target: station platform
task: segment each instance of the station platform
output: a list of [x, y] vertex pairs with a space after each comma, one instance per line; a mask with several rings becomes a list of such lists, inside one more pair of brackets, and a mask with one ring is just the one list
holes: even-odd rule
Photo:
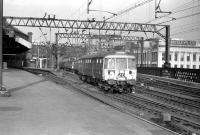
[[11, 97], [0, 97], [0, 135], [176, 135], [165, 130], [123, 113], [108, 106], [100, 102], [90, 98], [76, 91], [71, 88], [61, 86], [54, 83], [45, 79], [41, 76], [37, 76], [28, 72], [22, 70], [12, 69], [8, 69], [3, 72], [3, 83], [7, 89], [7, 90], [11, 91]]

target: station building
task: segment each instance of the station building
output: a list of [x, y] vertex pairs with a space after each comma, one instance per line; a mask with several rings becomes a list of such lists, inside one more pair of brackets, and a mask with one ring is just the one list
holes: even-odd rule
[[30, 52], [29, 51], [32, 46], [31, 41], [32, 43], [32, 33], [30, 32], [26, 34], [15, 27], [11, 26], [4, 25], [3, 28], [3, 44], [2, 51], [3, 61], [3, 65], [6, 70], [7, 66], [11, 67], [15, 67], [19, 68], [24, 67], [29, 67], [31, 63], [30, 64], [30, 60], [32, 56]]
[[[172, 39], [170, 43], [170, 47], [169, 60], [170, 63], [172, 68], [181, 68], [196, 69], [200, 69], [200, 43], [199, 43], [195, 41], [190, 41], [182, 40]], [[137, 58], [137, 62], [138, 66], [149, 67], [163, 67], [165, 60], [165, 41], [156, 39], [158, 40], [145, 42], [144, 45], [143, 49], [142, 50], [140, 45], [138, 45], [131, 49], [129, 50], [132, 51], [134, 53]]]

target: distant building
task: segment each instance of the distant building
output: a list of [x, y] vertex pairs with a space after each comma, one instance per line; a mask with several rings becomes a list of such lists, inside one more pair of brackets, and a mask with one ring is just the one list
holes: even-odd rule
[[[176, 40], [171, 40], [170, 46], [169, 61], [171, 65], [172, 68], [183, 68], [196, 69], [200, 69], [200, 43], [195, 42], [197, 41]], [[149, 41], [144, 44], [143, 52], [141, 56], [141, 48], [140, 46], [135, 48], [133, 51], [133, 52], [138, 59], [137, 58], [137, 62], [138, 66], [142, 66], [141, 65], [145, 67], [163, 67], [165, 60], [165, 42], [161, 40], [156, 40], [152, 41]], [[140, 59], [143, 57], [143, 60]]]

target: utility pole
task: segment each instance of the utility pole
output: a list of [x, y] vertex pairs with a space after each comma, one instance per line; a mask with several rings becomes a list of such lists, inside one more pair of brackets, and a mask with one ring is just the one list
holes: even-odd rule
[[3, 62], [2, 58], [3, 59], [2, 55], [3, 41], [3, 0], [0, 0], [0, 96], [4, 96], [8, 97], [10, 96], [10, 92], [6, 90], [5, 86], [4, 88], [3, 85], [3, 80], [2, 65], [2, 60]]
[[55, 33], [55, 45], [57, 49], [56, 52], [57, 58], [56, 62], [57, 68], [58, 71], [60, 69], [59, 65], [60, 61], [60, 49], [58, 45], [58, 33]]
[[2, 91], [2, 84], [3, 86], [2, 81], [2, 77], [3, 79], [2, 74], [2, 55], [3, 41], [3, 0], [0, 0], [1, 3], [0, 4], [1, 8], [0, 6], [1, 10], [0, 8], [1, 12], [0, 10], [0, 83], [1, 87], [0, 85]]
[[170, 45], [170, 26], [168, 26], [170, 25], [166, 26], [166, 33], [165, 46], [165, 61], [164, 66], [165, 68], [169, 68], [170, 66], [169, 59]]
[[143, 58], [144, 54], [143, 56], [144, 43], [144, 38], [142, 36], [142, 39], [140, 43], [141, 43], [141, 63], [140, 67], [143, 67], [143, 63], [144, 57]]

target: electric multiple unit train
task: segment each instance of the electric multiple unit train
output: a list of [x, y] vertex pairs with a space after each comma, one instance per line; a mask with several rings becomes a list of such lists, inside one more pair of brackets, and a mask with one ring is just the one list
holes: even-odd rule
[[71, 70], [71, 69], [76, 73], [78, 74], [80, 79], [89, 83], [92, 83], [97, 85], [102, 89], [111, 93], [115, 91], [118, 92], [123, 92], [128, 93], [132, 92], [135, 88], [137, 74], [136, 63], [136, 59], [134, 55], [129, 54], [125, 52], [114, 52], [110, 53], [102, 53], [91, 55], [87, 55], [80, 58], [72, 62], [71, 63], [70, 61], [71, 65], [67, 64], [62, 64], [61, 68]]

